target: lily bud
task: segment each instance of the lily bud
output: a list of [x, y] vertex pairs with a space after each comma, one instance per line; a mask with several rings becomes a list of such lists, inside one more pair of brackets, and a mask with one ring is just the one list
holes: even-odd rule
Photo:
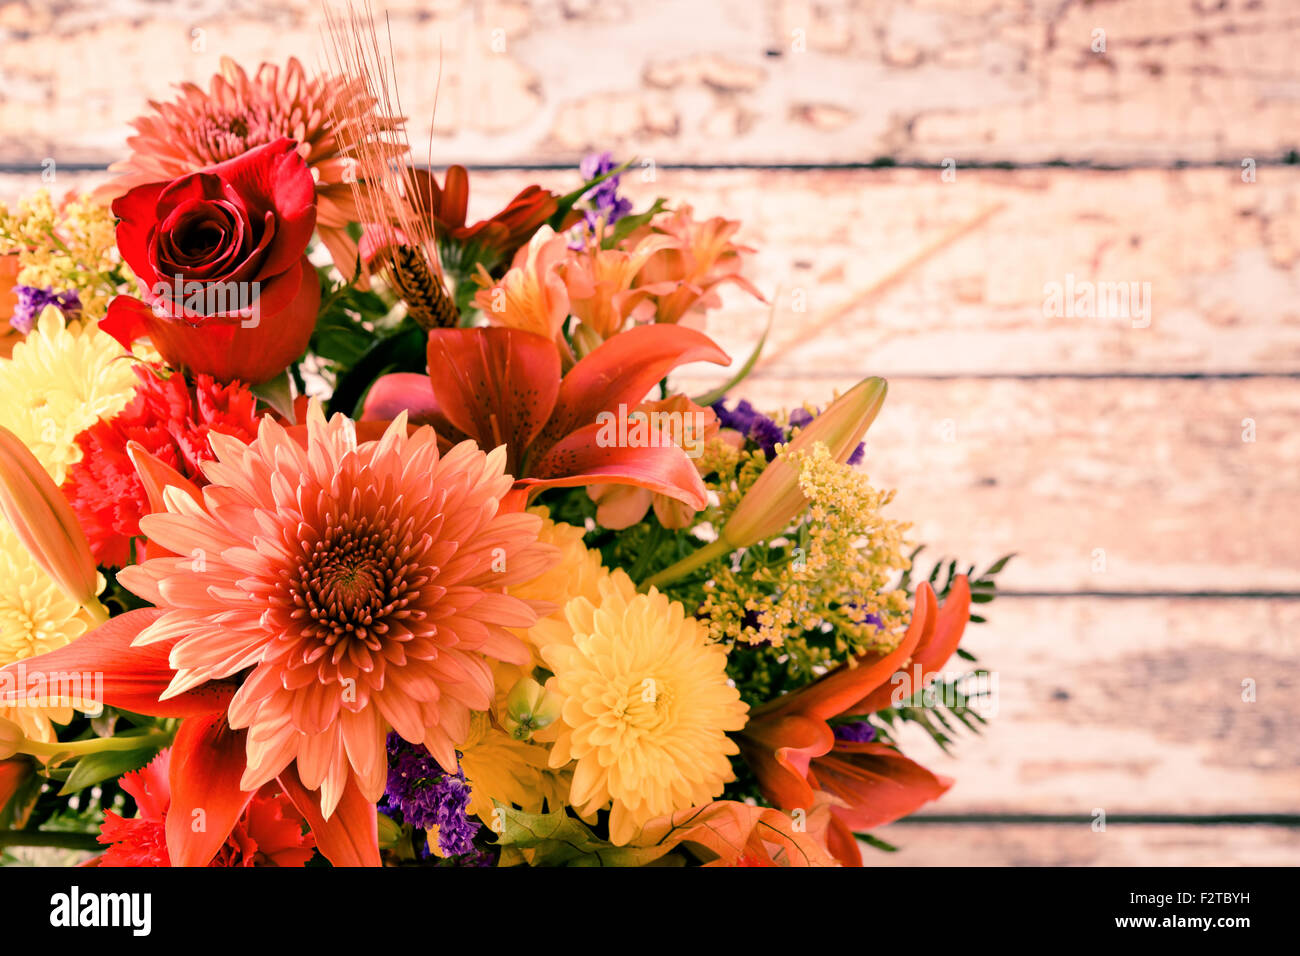
[[517, 682], [508, 695], [502, 724], [505, 730], [518, 740], [529, 740], [535, 732], [549, 726], [560, 714], [559, 698], [530, 677], [525, 677]]
[[572, 334], [573, 347], [577, 358], [581, 359], [601, 345], [605, 341], [596, 330], [585, 324], [579, 324]]
[[21, 752], [26, 740], [26, 736], [22, 729], [16, 722], [0, 717], [0, 760], [8, 760]]
[[50, 578], [75, 601], [93, 612], [103, 612], [98, 602], [99, 576], [88, 542], [72, 510], [55, 484], [28, 448], [10, 430], [0, 427], [0, 512], [13, 529], [20, 541]]
[[887, 392], [887, 381], [874, 376], [865, 380], [837, 399], [802, 430], [777, 458], [770, 462], [745, 495], [722, 530], [722, 538], [733, 548], [745, 547], [780, 534], [809, 503], [799, 487], [797, 468], [790, 456], [809, 449], [816, 443], [825, 443], [835, 461], [846, 461], [860, 442], [882, 406]]
[[393, 850], [397, 848], [402, 841], [403, 833], [402, 827], [391, 818], [383, 813], [379, 813], [377, 817], [378, 829], [378, 843], [381, 849]]

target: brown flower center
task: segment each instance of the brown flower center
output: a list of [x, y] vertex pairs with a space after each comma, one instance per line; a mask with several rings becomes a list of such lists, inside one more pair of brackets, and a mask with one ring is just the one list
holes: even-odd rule
[[288, 591], [294, 616], [302, 622], [304, 635], [320, 640], [327, 647], [344, 640], [358, 640], [376, 650], [397, 621], [412, 623], [423, 618], [426, 612], [414, 606], [432, 577], [432, 570], [421, 560], [428, 546], [428, 539], [413, 535], [409, 520], [400, 526], [387, 520], [383, 508], [374, 517], [327, 516], [325, 526], [310, 544], [306, 542]]

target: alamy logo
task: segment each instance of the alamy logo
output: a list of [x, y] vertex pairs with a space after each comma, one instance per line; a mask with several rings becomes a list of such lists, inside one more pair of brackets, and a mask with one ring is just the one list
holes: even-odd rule
[[56, 893], [51, 898], [50, 925], [57, 928], [102, 927], [124, 927], [132, 929], [134, 936], [148, 936], [151, 931], [151, 894], [146, 892], [98, 893], [82, 893], [77, 885], [73, 885], [68, 893]]
[[8, 706], [40, 708], [70, 704], [90, 716], [98, 716], [102, 711], [103, 689], [103, 672], [78, 672], [53, 670], [28, 673], [24, 660], [0, 672], [0, 701]]
[[1133, 328], [1148, 328], [1151, 323], [1151, 282], [1126, 281], [1128, 282], [1077, 280], [1073, 273], [1066, 273], [1064, 283], [1049, 280], [1043, 287], [1043, 315], [1049, 318], [1067, 318], [1130, 319]]
[[171, 282], [160, 281], [151, 289], [155, 314], [165, 318], [170, 310], [182, 310], [190, 316], [228, 315], [237, 314], [241, 316], [241, 327], [254, 328], [260, 324], [261, 282], [186, 281], [178, 274]]
[[683, 449], [689, 458], [698, 458], [704, 451], [708, 417], [702, 410], [629, 410], [625, 404], [620, 404], [617, 411], [601, 411], [596, 418], [597, 427], [596, 446], [603, 448], [645, 448], [677, 446]]

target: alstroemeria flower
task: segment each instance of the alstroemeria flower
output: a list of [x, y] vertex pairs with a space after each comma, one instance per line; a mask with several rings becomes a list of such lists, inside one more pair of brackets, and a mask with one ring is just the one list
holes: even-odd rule
[[678, 288], [678, 283], [672, 281], [644, 284], [633, 288], [641, 271], [655, 254], [676, 247], [676, 241], [673, 237], [655, 234], [645, 236], [635, 243], [625, 243], [629, 248], [602, 249], [593, 241], [580, 250], [572, 252], [559, 269], [567, 286], [570, 308], [582, 325], [601, 341], [621, 332], [630, 320], [650, 321], [656, 315], [652, 296], [670, 294]]
[[736, 244], [732, 239], [741, 226], [739, 222], [717, 217], [702, 221], [694, 220], [691, 207], [683, 206], [674, 211], [657, 216], [652, 223], [628, 237], [628, 245], [648, 235], [666, 235], [674, 240], [673, 245], [656, 253], [640, 271], [637, 281], [638, 287], [670, 290], [655, 293], [656, 321], [662, 323], [677, 323], [721, 304], [716, 289], [727, 283], [735, 284], [761, 301], [766, 301], [760, 291], [741, 274], [742, 254], [753, 253], [752, 249]]
[[[685, 529], [693, 522], [697, 510], [679, 499], [638, 486], [628, 484], [590, 485], [588, 494], [597, 505], [597, 521], [602, 527], [614, 530], [625, 529], [641, 521], [652, 506], [659, 524], [668, 529]], [[633, 416], [644, 416], [651, 428], [666, 415], [668, 420], [683, 423], [675, 435], [672, 428], [664, 428], [664, 439], [678, 442], [697, 463], [705, 443], [719, 433], [718, 416], [710, 409], [701, 408], [684, 395], [677, 395], [667, 399], [645, 402], [633, 412]]]
[[565, 282], [555, 271], [568, 255], [566, 240], [544, 226], [517, 252], [511, 267], [499, 281], [494, 282], [482, 264], [478, 265], [478, 281], [483, 288], [474, 296], [474, 303], [492, 324], [527, 331], [553, 339], [559, 335], [571, 308]]

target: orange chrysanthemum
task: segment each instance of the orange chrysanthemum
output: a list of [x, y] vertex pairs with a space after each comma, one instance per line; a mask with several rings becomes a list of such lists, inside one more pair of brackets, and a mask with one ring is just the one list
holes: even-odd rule
[[251, 445], [214, 432], [209, 438], [216, 458], [201, 465], [208, 483], [196, 499], [178, 489], [167, 490], [167, 511], [142, 518], [141, 526], [152, 542], [176, 554], [122, 570], [119, 581], [166, 612], [135, 639], [137, 645], [178, 639], [169, 658], [177, 672], [164, 699], [215, 679], [243, 678], [227, 714], [232, 728], [247, 728], [247, 769], [240, 786], [250, 791], [273, 779], [294, 760], [304, 785], [321, 791], [322, 812], [329, 817], [352, 777], [368, 800], [380, 798], [386, 781], [385, 737], [390, 727], [409, 742], [423, 743], [443, 766], [456, 766], [455, 746], [469, 735], [472, 710], [487, 710], [493, 701], [493, 680], [488, 657], [524, 665], [531, 659], [526, 646], [507, 629], [528, 626], [536, 619], [532, 607], [502, 590], [544, 572], [557, 552], [538, 541], [539, 516], [500, 510], [513, 479], [504, 472], [505, 448], [486, 453], [467, 440], [440, 456], [432, 428], [408, 431], [403, 414], [375, 441], [357, 442], [354, 423], [339, 414], [327, 422], [318, 403], [312, 403], [304, 436], [264, 418]]
[[[103, 196], [118, 196], [141, 184], [166, 181], [230, 159], [286, 136], [299, 142], [299, 152], [316, 179], [317, 229], [340, 271], [351, 278], [357, 259], [357, 245], [346, 233], [348, 223], [359, 219], [352, 191], [357, 147], [336, 118], [376, 109], [363, 83], [330, 77], [308, 78], [299, 60], [291, 57], [284, 68], [264, 62], [251, 77], [233, 60], [225, 56], [207, 91], [192, 83], [181, 84], [172, 102], [149, 101], [152, 112], [130, 121], [139, 134], [129, 138], [131, 157], [110, 167], [110, 171], [123, 174], [100, 189]], [[365, 128], [381, 132], [398, 129], [400, 118], [379, 114]]]

